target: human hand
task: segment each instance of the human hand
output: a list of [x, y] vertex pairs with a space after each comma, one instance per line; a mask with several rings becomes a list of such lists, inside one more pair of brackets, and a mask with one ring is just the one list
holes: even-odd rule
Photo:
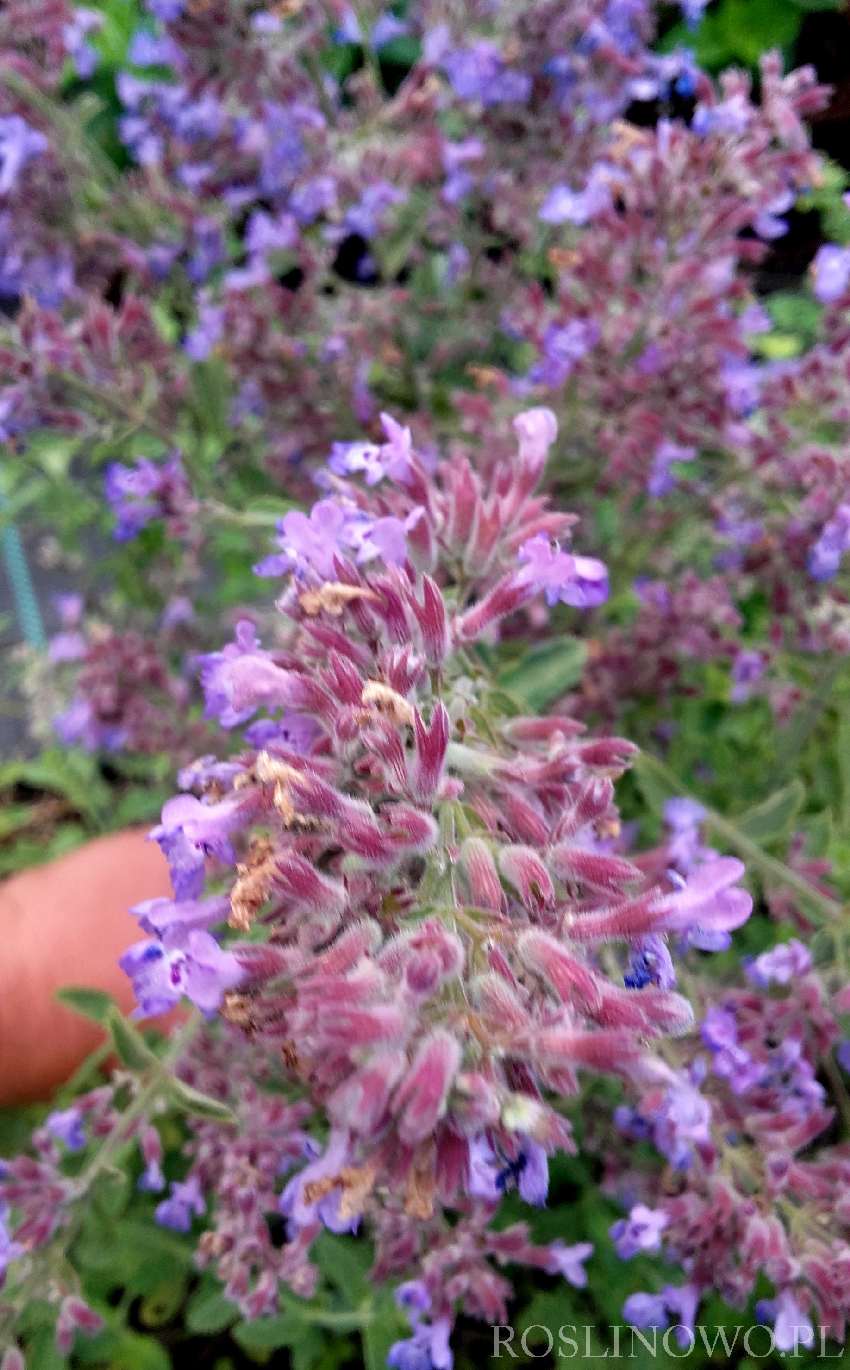
[[99, 1028], [56, 1000], [56, 990], [66, 986], [85, 986], [110, 992], [124, 1011], [133, 1007], [131, 983], [117, 965], [119, 956], [141, 935], [129, 908], [142, 900], [171, 893], [167, 867], [159, 849], [138, 829], [102, 837], [48, 864], [21, 872], [0, 885], [0, 1106], [47, 1098], [103, 1039]]

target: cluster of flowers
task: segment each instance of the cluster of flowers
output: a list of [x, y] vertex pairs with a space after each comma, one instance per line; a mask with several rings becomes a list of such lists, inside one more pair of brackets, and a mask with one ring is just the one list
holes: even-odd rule
[[[326, 490], [309, 514], [290, 512], [280, 524], [280, 550], [258, 570], [283, 579], [273, 644], [263, 648], [249, 624], [201, 666], [208, 713], [245, 740], [235, 756], [205, 756], [186, 770], [153, 835], [169, 861], [174, 892], [136, 909], [145, 938], [122, 958], [144, 1017], [188, 999], [222, 1029], [183, 1069], [187, 1082], [218, 1098], [239, 1090], [241, 1126], [201, 1121], [191, 1131], [188, 1173], [157, 1204], [158, 1221], [183, 1231], [205, 1218], [198, 1259], [217, 1268], [231, 1297], [252, 1317], [275, 1309], [281, 1280], [302, 1295], [315, 1288], [309, 1246], [323, 1228], [342, 1234], [367, 1223], [376, 1240], [376, 1277], [395, 1281], [413, 1330], [389, 1355], [399, 1369], [451, 1366], [448, 1335], [458, 1311], [499, 1322], [511, 1287], [497, 1268], [515, 1261], [582, 1284], [589, 1243], [534, 1245], [525, 1226], [490, 1227], [504, 1194], [515, 1188], [529, 1204], [546, 1202], [549, 1155], [576, 1147], [563, 1107], [586, 1072], [619, 1078], [639, 1108], [671, 1073], [652, 1043], [692, 1026], [691, 1004], [678, 992], [671, 950], [722, 948], [751, 911], [740, 865], [689, 840], [686, 876], [660, 851], [633, 860], [621, 853], [613, 787], [634, 749], [620, 738], [590, 738], [569, 718], [507, 715], [477, 649], [540, 597], [588, 609], [606, 594], [605, 568], [568, 547], [574, 516], [558, 513], [536, 492], [557, 427], [550, 411], [531, 409], [514, 420], [519, 452], [483, 479], [460, 454], [425, 465], [407, 430], [387, 419], [383, 444], [340, 444], [322, 478]], [[108, 1131], [109, 1089], [48, 1118], [40, 1158], [11, 1161], [0, 1180], [0, 1201], [14, 1217], [6, 1238], [7, 1261], [18, 1261], [55, 1236], [80, 1185], [62, 1178], [56, 1139], [74, 1149], [87, 1133]], [[158, 1134], [139, 1117], [144, 1189], [163, 1189]], [[296, 1086], [298, 1103], [263, 1091], [270, 1072]], [[660, 1105], [658, 1127], [689, 1135], [677, 1108]], [[275, 1247], [264, 1220], [270, 1211], [285, 1218], [287, 1241]]]
[[[624, 1259], [640, 1251], [661, 1252], [685, 1272], [687, 1285], [629, 1297], [624, 1312], [638, 1326], [667, 1326], [670, 1321], [691, 1327], [702, 1295], [715, 1290], [732, 1307], [744, 1308], [766, 1274], [775, 1286], [775, 1297], [757, 1304], [758, 1319], [774, 1321], [777, 1348], [788, 1351], [814, 1345], [816, 1326], [843, 1343], [849, 1311], [846, 1276], [850, 1263], [848, 1216], [839, 1196], [850, 1171], [850, 1150], [832, 1139], [837, 1104], [848, 1099], [839, 1069], [849, 1065], [840, 1023], [849, 1006], [846, 977], [838, 989], [813, 969], [810, 953], [802, 943], [793, 940], [755, 958], [747, 969], [750, 985], [722, 993], [703, 1018], [700, 1038], [692, 1041], [676, 1069], [634, 1108], [618, 1109], [618, 1122], [630, 1150], [610, 1154], [606, 1186], [632, 1208], [613, 1233]], [[649, 1139], [669, 1161], [664, 1174], [635, 1162], [634, 1141]], [[680, 1123], [674, 1142], [658, 1124], [662, 1114], [674, 1112]]]
[[[755, 956], [745, 966], [745, 985], [707, 990], [700, 985], [694, 996], [702, 1011], [699, 1033], [682, 1040], [636, 1106], [621, 1105], [614, 1116], [622, 1141], [611, 1141], [610, 1128], [602, 1145], [606, 1170], [604, 1185], [630, 1212], [611, 1229], [620, 1257], [660, 1253], [684, 1272], [686, 1284], [629, 1296], [623, 1312], [632, 1325], [659, 1328], [675, 1324], [685, 1345], [704, 1296], [717, 1292], [731, 1307], [744, 1308], [768, 1276], [775, 1295], [756, 1304], [758, 1320], [773, 1323], [777, 1349], [796, 1352], [815, 1343], [815, 1328], [843, 1343], [850, 1306], [845, 1279], [850, 1255], [847, 1214], [836, 1195], [850, 1171], [850, 1146], [833, 1135], [838, 1109], [846, 1119], [848, 1096], [841, 1072], [850, 1065], [845, 1035], [850, 996], [840, 956], [828, 970], [815, 971], [809, 949], [796, 939]], [[704, 810], [690, 800], [674, 800], [667, 805], [669, 868], [685, 875], [713, 855], [699, 836]]]
[[[465, 6], [461, 31], [450, 8], [431, 0], [357, 17], [345, 4], [150, 3], [118, 77], [119, 133], [133, 170], [120, 178], [82, 152], [58, 101], [70, 57], [80, 77], [91, 71], [96, 15], [48, 0], [27, 10], [23, 45], [14, 4], [3, 13], [0, 47], [12, 79], [0, 91], [0, 197], [9, 244], [1, 274], [9, 322], [1, 347], [0, 434], [17, 445], [45, 426], [115, 441], [131, 427], [144, 438], [137, 463], [106, 480], [120, 538], [161, 517], [198, 576], [210, 487], [202, 462], [183, 463], [173, 444], [191, 445], [198, 370], [213, 367], [221, 423], [214, 473], [253, 470], [273, 487], [302, 493], [335, 434], [378, 429], [381, 403], [404, 408], [423, 451], [447, 433], [466, 451], [504, 457], [507, 414], [529, 393], [559, 414], [567, 435], [559, 471], [579, 512], [612, 492], [631, 526], [639, 505], [644, 536], [610, 548], [618, 588], [651, 569], [657, 585], [640, 587], [634, 622], [600, 635], [598, 675], [580, 709], [610, 713], [635, 695], [634, 657], [643, 694], [663, 701], [696, 658], [727, 663], [733, 701], [765, 689], [780, 715], [795, 703], [779, 659], [789, 649], [845, 651], [849, 631], [837, 574], [850, 533], [844, 494], [845, 350], [840, 311], [850, 278], [847, 250], [821, 249], [813, 284], [826, 309], [821, 339], [799, 359], [763, 362], [754, 350], [770, 321], [752, 299], [754, 277], [797, 197], [821, 177], [803, 122], [825, 99], [809, 71], [783, 77], [774, 58], [763, 61], [757, 98], [740, 72], [712, 83], [685, 52], [652, 53], [657, 18], [651, 4], [588, 0], [517, 7]], [[764, 639], [741, 651], [728, 630], [754, 592], [771, 605]], [[699, 549], [668, 536], [680, 514], [679, 490], [702, 531]], [[815, 443], [806, 416], [823, 414]]]

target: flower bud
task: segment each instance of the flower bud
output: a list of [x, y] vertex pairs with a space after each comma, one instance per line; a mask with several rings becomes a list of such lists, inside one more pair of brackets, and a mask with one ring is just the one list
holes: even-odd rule
[[551, 877], [544, 863], [532, 848], [523, 846], [508, 846], [499, 851], [499, 867], [502, 874], [518, 893], [524, 905], [532, 912], [538, 912], [554, 902], [554, 888]]
[[410, 1069], [398, 1088], [393, 1101], [393, 1110], [399, 1120], [398, 1129], [401, 1140], [412, 1145], [430, 1135], [445, 1111], [448, 1094], [461, 1060], [461, 1048], [455, 1037], [443, 1029], [436, 1028], [422, 1041]]
[[458, 863], [470, 893], [471, 902], [477, 907], [499, 913], [504, 900], [504, 893], [495, 862], [490, 847], [482, 838], [470, 837], [462, 843]]

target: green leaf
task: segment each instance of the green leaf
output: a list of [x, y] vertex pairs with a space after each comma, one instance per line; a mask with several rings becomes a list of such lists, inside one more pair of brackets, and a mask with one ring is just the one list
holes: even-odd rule
[[144, 1327], [158, 1328], [172, 1321], [180, 1309], [185, 1299], [186, 1285], [184, 1280], [168, 1280], [161, 1283], [142, 1300], [139, 1310], [139, 1318]]
[[167, 1084], [167, 1092], [170, 1099], [176, 1106], [193, 1115], [217, 1121], [235, 1123], [236, 1117], [232, 1110], [224, 1103], [195, 1089], [175, 1077], [171, 1077]]
[[238, 1316], [238, 1311], [231, 1301], [227, 1299], [216, 1285], [204, 1283], [191, 1297], [186, 1310], [185, 1321], [188, 1331], [198, 1335], [210, 1336], [219, 1334], [233, 1324]]
[[372, 1317], [365, 1324], [362, 1332], [363, 1356], [365, 1370], [386, 1370], [387, 1358], [390, 1348], [394, 1342], [410, 1335], [410, 1329], [407, 1320], [402, 1314], [391, 1292], [385, 1289], [376, 1295]]
[[344, 1296], [349, 1306], [361, 1303], [370, 1295], [369, 1273], [373, 1258], [373, 1253], [370, 1245], [363, 1237], [337, 1236], [324, 1231], [312, 1248], [312, 1255], [322, 1273]]
[[140, 1033], [130, 1021], [123, 1017], [115, 1005], [111, 1005], [105, 1019], [105, 1024], [108, 1029], [118, 1055], [123, 1064], [132, 1070], [143, 1071], [159, 1065], [158, 1059], [155, 1054], [146, 1044]]
[[806, 791], [802, 781], [796, 777], [790, 784], [777, 791], [762, 803], [748, 810], [734, 820], [736, 828], [751, 840], [763, 844], [771, 844], [788, 835], [805, 801]]
[[[78, 1336], [73, 1364], [91, 1364], [102, 1370], [149, 1370], [172, 1370], [172, 1360], [166, 1348], [156, 1339], [124, 1328], [111, 1326], [92, 1339]], [[33, 1365], [41, 1368], [41, 1362], [33, 1360]]]
[[635, 761], [632, 772], [644, 801], [651, 811], [659, 815], [663, 813], [665, 803], [679, 791], [667, 784], [665, 780], [657, 775], [650, 765], [643, 765], [640, 754]]
[[298, 1314], [288, 1311], [278, 1315], [249, 1322], [245, 1321], [238, 1323], [233, 1329], [232, 1335], [241, 1348], [249, 1354], [271, 1352], [287, 1346], [293, 1353], [300, 1348], [302, 1356], [311, 1352], [320, 1353], [323, 1339], [320, 1333]]
[[113, 1221], [125, 1212], [129, 1201], [131, 1189], [129, 1176], [118, 1170], [109, 1170], [96, 1177], [91, 1192], [91, 1202], [99, 1214], [109, 1221]]
[[59, 989], [56, 993], [57, 999], [80, 1015], [100, 1024], [105, 1024], [111, 1010], [116, 1007], [111, 995], [105, 992], [84, 987], [69, 986]]
[[553, 641], [541, 644], [524, 653], [520, 661], [502, 669], [497, 676], [499, 686], [511, 694], [533, 714], [543, 710], [580, 681], [587, 656], [587, 644], [580, 639], [564, 636]]

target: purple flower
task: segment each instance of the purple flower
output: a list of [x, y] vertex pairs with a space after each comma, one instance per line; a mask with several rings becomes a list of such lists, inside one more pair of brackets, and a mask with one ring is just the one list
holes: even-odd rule
[[118, 963], [132, 981], [138, 1004], [133, 1016], [146, 1017], [162, 1013], [174, 1006], [185, 996], [206, 1014], [214, 1013], [220, 1006], [225, 993], [237, 987], [245, 979], [245, 971], [235, 956], [224, 950], [210, 933], [196, 929], [187, 931], [173, 927], [166, 931], [162, 941], [142, 941], [131, 946]]
[[61, 664], [82, 659], [86, 655], [87, 646], [85, 637], [80, 632], [61, 632], [50, 637], [48, 648], [48, 656], [50, 661], [55, 664]]
[[0, 1205], [0, 1288], [2, 1286], [8, 1267], [13, 1261], [18, 1259], [25, 1254], [24, 1246], [13, 1240], [5, 1221], [6, 1216], [2, 1205]]
[[232, 832], [241, 826], [243, 819], [240, 809], [240, 795], [229, 795], [219, 801], [207, 802], [191, 795], [178, 795], [167, 801], [162, 810], [159, 828], [153, 830], [152, 835], [156, 835], [161, 831], [180, 831], [204, 853], [218, 856], [223, 860], [233, 859], [229, 839]]
[[[407, 534], [422, 517], [423, 511], [417, 506], [403, 519], [393, 516], [372, 518], [353, 504], [345, 504], [340, 499], [329, 498], [317, 502], [308, 514], [295, 510], [287, 514], [278, 525], [278, 539], [281, 551], [265, 559], [254, 568], [259, 576], [272, 576], [293, 572], [297, 578], [310, 581], [334, 581], [337, 577], [335, 560], [352, 554], [359, 564], [379, 557], [388, 565], [401, 565], [407, 557]], [[339, 470], [344, 463], [364, 471], [371, 458], [359, 450], [353, 454], [350, 450], [344, 454], [334, 453], [331, 459], [331, 468]], [[366, 444], [351, 444], [359, 449], [371, 446]], [[384, 453], [388, 444], [374, 452]]]
[[185, 6], [185, 0], [145, 0], [146, 7], [153, 16], [165, 22], [174, 22], [182, 16]]
[[804, 975], [812, 968], [812, 959], [809, 950], [797, 938], [789, 941], [761, 954], [747, 965], [746, 972], [750, 980], [761, 988], [765, 988], [772, 984], [788, 985], [795, 979]]
[[488, 106], [506, 103], [527, 103], [531, 92], [531, 78], [526, 74], [508, 67], [496, 45], [486, 40], [481, 40], [469, 46], [451, 49], [441, 54], [440, 63], [457, 96], [463, 100], [473, 101]]
[[639, 990], [648, 984], [654, 984], [666, 990], [676, 985], [676, 975], [671, 956], [665, 940], [657, 935], [649, 935], [632, 949], [628, 973], [624, 977], [625, 986]]
[[339, 475], [362, 475], [368, 487], [374, 485], [386, 477], [399, 483], [409, 478], [413, 453], [411, 432], [409, 428], [400, 424], [387, 413], [381, 413], [380, 417], [386, 440], [381, 444], [365, 442], [334, 443], [328, 462], [329, 469]]
[[681, 879], [681, 888], [661, 899], [658, 911], [663, 911], [664, 930], [682, 933], [690, 944], [705, 950], [722, 950], [730, 943], [729, 933], [747, 920], [752, 909], [752, 897], [737, 885], [744, 873], [744, 865], [735, 858], [721, 857], [705, 862], [692, 871], [687, 881]]
[[441, 1318], [432, 1323], [419, 1322], [411, 1338], [395, 1342], [390, 1348], [386, 1364], [394, 1370], [451, 1370], [453, 1358], [449, 1342], [451, 1327], [449, 1318]]
[[164, 1189], [166, 1181], [159, 1160], [154, 1158], [147, 1162], [138, 1180], [137, 1186], [140, 1191], [148, 1193], [159, 1193]]
[[520, 574], [521, 583], [533, 585], [536, 590], [545, 592], [547, 603], [551, 605], [561, 602], [577, 607], [586, 608], [594, 607], [604, 602], [608, 594], [607, 568], [597, 559], [574, 555], [561, 549], [558, 543], [541, 533], [529, 539], [519, 547], [518, 558], [523, 565]]
[[747, 417], [758, 407], [763, 377], [762, 370], [754, 364], [732, 357], [720, 369], [720, 380], [726, 395], [727, 402], [733, 414], [740, 417]]
[[432, 1301], [426, 1286], [422, 1280], [410, 1280], [403, 1283], [396, 1288], [394, 1297], [398, 1305], [409, 1312], [414, 1318], [417, 1313], [430, 1311]]
[[812, 264], [814, 294], [821, 303], [832, 303], [838, 300], [845, 292], [850, 281], [850, 247], [842, 247], [831, 244], [825, 244], [819, 248]]
[[306, 225], [312, 223], [321, 215], [334, 209], [337, 202], [337, 187], [335, 179], [330, 175], [322, 175], [309, 179], [292, 190], [289, 199], [289, 208], [299, 223]]
[[48, 146], [46, 137], [30, 125], [19, 115], [0, 116], [0, 196], [9, 195], [16, 187], [20, 174], [29, 161], [45, 152]]
[[[343, 1215], [340, 1210], [342, 1196], [341, 1173], [350, 1163], [350, 1145], [348, 1133], [333, 1129], [324, 1152], [290, 1180], [280, 1196], [279, 1209], [288, 1222], [293, 1235], [319, 1221], [329, 1230], [338, 1233], [355, 1231], [359, 1222], [359, 1214]], [[340, 1175], [340, 1183], [316, 1199], [307, 1199], [307, 1191], [321, 1181], [327, 1181]]]
[[192, 899], [199, 896], [204, 889], [206, 859], [204, 851], [188, 839], [180, 828], [173, 829], [165, 828], [161, 825], [151, 831], [151, 837], [156, 840], [167, 861], [175, 897], [179, 899]]
[[98, 63], [98, 54], [86, 40], [89, 33], [100, 28], [103, 22], [103, 16], [86, 8], [74, 9], [73, 19], [63, 27], [63, 40], [66, 48], [74, 63], [77, 74], [81, 79], [87, 79], [93, 75]]
[[132, 467], [113, 462], [107, 469], [105, 479], [105, 497], [118, 519], [113, 534], [116, 541], [127, 541], [135, 538], [142, 529], [153, 520], [175, 513], [188, 501], [189, 490], [179, 456], [173, 456], [161, 465], [143, 457]]
[[64, 1144], [69, 1151], [78, 1151], [84, 1148], [86, 1143], [83, 1114], [78, 1107], [72, 1106], [67, 1109], [55, 1111], [49, 1114], [45, 1121], [45, 1128], [50, 1135]]
[[226, 249], [221, 225], [213, 217], [202, 217], [196, 221], [193, 227], [190, 253], [186, 268], [188, 276], [196, 285], [206, 281], [211, 274], [226, 258]]
[[198, 317], [194, 328], [188, 333], [183, 347], [192, 360], [199, 361], [207, 360], [224, 335], [226, 314], [223, 307], [216, 306], [202, 299], [199, 305]]
[[623, 1306], [623, 1315], [630, 1325], [640, 1328], [667, 1328], [671, 1317], [675, 1317], [678, 1329], [677, 1340], [680, 1346], [688, 1347], [692, 1336], [699, 1297], [697, 1289], [693, 1285], [687, 1284], [681, 1287], [667, 1286], [657, 1295], [639, 1292], [626, 1299]]
[[706, 815], [704, 807], [696, 801], [686, 797], [675, 797], [666, 801], [663, 810], [665, 825], [669, 828], [668, 855], [671, 865], [685, 876], [700, 862], [715, 854], [702, 844], [700, 829]]
[[254, 570], [261, 576], [278, 575], [291, 571], [300, 578], [317, 578], [323, 581], [335, 580], [335, 558], [344, 556], [351, 513], [337, 499], [325, 499], [314, 504], [308, 515], [296, 509], [286, 514], [278, 526], [278, 532], [281, 552], [265, 559]]
[[536, 470], [542, 470], [551, 447], [557, 438], [558, 428], [556, 415], [549, 408], [540, 407], [520, 412], [514, 419], [512, 425], [518, 440], [520, 459]]
[[79, 629], [83, 611], [83, 600], [80, 595], [72, 593], [58, 593], [51, 598], [58, 615], [62, 630], [52, 636], [49, 642], [49, 659], [55, 663], [62, 663], [81, 659], [86, 653], [87, 646], [85, 638]]
[[593, 166], [584, 189], [576, 192], [561, 184], [554, 186], [543, 201], [538, 216], [543, 222], [555, 225], [567, 222], [579, 226], [585, 225], [611, 207], [611, 185], [613, 169], [603, 162]]
[[687, 1169], [693, 1161], [695, 1150], [708, 1145], [711, 1140], [711, 1111], [709, 1102], [684, 1075], [673, 1079], [660, 1104], [648, 1121], [651, 1127], [652, 1139], [658, 1149], [676, 1169]]
[[638, 1292], [628, 1297], [623, 1304], [623, 1316], [629, 1325], [640, 1328], [666, 1328], [669, 1321], [663, 1294], [654, 1295], [642, 1292]]
[[249, 218], [245, 234], [245, 245], [250, 253], [263, 255], [290, 250], [297, 245], [299, 238], [297, 225], [293, 217], [286, 213], [273, 217], [264, 211], [256, 209]]
[[628, 1219], [620, 1219], [611, 1226], [610, 1234], [614, 1241], [619, 1255], [622, 1259], [629, 1259], [641, 1252], [657, 1252], [661, 1249], [662, 1233], [668, 1222], [668, 1216], [661, 1210], [653, 1210], [642, 1204], [638, 1204], [631, 1209]]
[[788, 230], [787, 222], [781, 216], [793, 207], [795, 197], [793, 191], [786, 190], [772, 200], [756, 217], [753, 223], [754, 231], [763, 239], [771, 241], [784, 235]]
[[283, 743], [288, 749], [299, 754], [308, 755], [322, 733], [320, 725], [311, 716], [285, 711], [277, 720], [265, 719], [258, 720], [245, 729], [244, 735], [246, 742], [253, 746], [260, 748], [266, 747], [271, 742]]
[[329, 469], [339, 475], [362, 475], [367, 485], [375, 485], [386, 476], [381, 448], [378, 444], [362, 441], [349, 443], [339, 442], [334, 443], [328, 461]]
[[78, 745], [90, 751], [104, 750], [111, 751], [119, 750], [127, 745], [127, 731], [119, 726], [109, 726], [100, 722], [95, 715], [89, 700], [82, 698], [74, 698], [68, 708], [53, 718], [53, 727], [58, 737], [68, 746]]
[[364, 239], [369, 240], [377, 236], [382, 229], [387, 211], [393, 206], [403, 201], [406, 196], [400, 189], [385, 181], [379, 181], [368, 185], [361, 195], [360, 200], [346, 211], [344, 218], [344, 228], [348, 233], [357, 234]]
[[167, 34], [154, 34], [140, 28], [133, 36], [127, 52], [127, 60], [131, 65], [144, 67], [161, 65], [166, 66], [173, 65], [180, 57], [180, 49]]
[[766, 1068], [764, 1064], [755, 1060], [738, 1042], [738, 1027], [734, 1014], [729, 1010], [714, 1004], [707, 1012], [701, 1027], [702, 1040], [712, 1053], [712, 1066], [717, 1075], [727, 1080], [733, 1092], [739, 1095], [745, 1094], [764, 1079]]
[[798, 1352], [801, 1346], [811, 1348], [814, 1343], [814, 1328], [810, 1319], [803, 1311], [798, 1299], [790, 1288], [786, 1288], [773, 1300], [760, 1300], [756, 1307], [756, 1314], [760, 1321], [773, 1321], [775, 1345], [780, 1352]]
[[378, 18], [372, 29], [370, 37], [371, 46], [377, 49], [409, 33], [409, 25], [402, 21], [388, 10]]
[[206, 1210], [206, 1204], [202, 1194], [198, 1178], [192, 1175], [186, 1182], [172, 1182], [170, 1195], [156, 1206], [154, 1219], [162, 1226], [185, 1233], [191, 1229], [193, 1218], [202, 1216]]
[[730, 694], [730, 699], [737, 703], [746, 701], [751, 695], [753, 687], [763, 675], [765, 670], [765, 660], [760, 652], [749, 649], [744, 649], [736, 652], [732, 667], [732, 688]]
[[543, 337], [541, 358], [529, 371], [529, 380], [534, 384], [540, 384], [552, 389], [559, 389], [570, 376], [578, 362], [585, 357], [598, 340], [598, 326], [591, 321], [580, 319], [574, 319], [560, 326], [553, 324], [548, 327]]
[[810, 550], [807, 561], [809, 573], [818, 581], [831, 579], [837, 574], [842, 558], [850, 546], [850, 504], [844, 503], [837, 507], [832, 517], [824, 526], [817, 540]]
[[677, 481], [670, 467], [675, 463], [693, 461], [697, 454], [695, 447], [688, 445], [681, 445], [665, 440], [659, 444], [656, 449], [647, 484], [647, 492], [654, 497], [659, 497], [667, 494], [675, 488]]
[[559, 1274], [575, 1287], [582, 1288], [587, 1286], [587, 1273], [584, 1268], [584, 1263], [593, 1253], [593, 1244], [587, 1242], [566, 1246], [559, 1239], [549, 1244], [548, 1251], [549, 1258], [546, 1268], [549, 1274]]
[[516, 1157], [509, 1160], [497, 1155], [486, 1138], [481, 1135], [470, 1142], [470, 1176], [469, 1193], [495, 1203], [504, 1193], [516, 1188], [524, 1201], [535, 1206], [545, 1206], [548, 1191], [549, 1179], [548, 1160], [545, 1150], [529, 1137], [521, 1136]]
[[348, 537], [358, 563], [363, 563], [379, 557], [387, 566], [403, 565], [408, 553], [407, 535], [423, 516], [423, 510], [417, 507], [403, 520], [392, 515], [373, 520], [365, 517], [361, 520], [352, 520], [349, 526]]
[[225, 895], [215, 895], [205, 899], [178, 901], [164, 897], [154, 898], [135, 905], [131, 910], [143, 931], [154, 937], [163, 937], [169, 929], [197, 929], [208, 930], [217, 923], [225, 921], [229, 913], [229, 901]]

